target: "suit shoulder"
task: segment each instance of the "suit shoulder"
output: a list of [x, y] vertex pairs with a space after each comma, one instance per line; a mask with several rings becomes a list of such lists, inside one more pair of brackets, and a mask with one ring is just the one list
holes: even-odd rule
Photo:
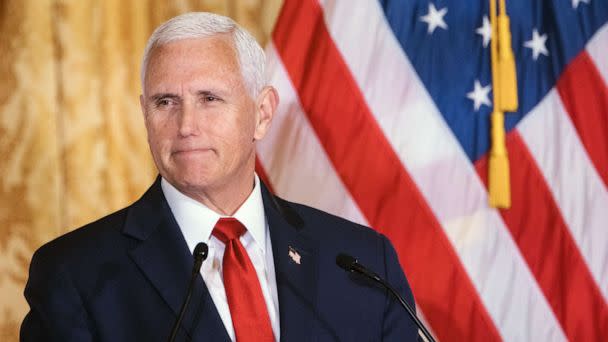
[[112, 242], [120, 233], [123, 227], [127, 215], [128, 207], [127, 207], [64, 234], [42, 245], [34, 254], [34, 258], [41, 259], [47, 259], [50, 261], [58, 261], [58, 259], [63, 259], [67, 260], [86, 257], [92, 250], [96, 250], [102, 245]]
[[307, 229], [317, 230], [326, 237], [347, 238], [351, 238], [359, 237], [368, 240], [383, 239], [384, 235], [371, 228], [335, 215], [307, 205], [291, 202], [282, 199], [278, 199], [284, 204], [292, 208], [295, 212], [301, 216], [305, 223]]

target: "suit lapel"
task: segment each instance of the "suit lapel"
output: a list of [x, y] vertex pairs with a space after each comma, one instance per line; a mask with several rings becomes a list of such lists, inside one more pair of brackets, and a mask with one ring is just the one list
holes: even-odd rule
[[[177, 317], [187, 291], [193, 265], [193, 258], [178, 226], [162, 193], [159, 178], [140, 200], [131, 207], [125, 224], [124, 233], [141, 241], [129, 252], [132, 259]], [[182, 328], [188, 337], [199, 340], [201, 336], [218, 339], [230, 340], [206, 286], [199, 275], [196, 281], [190, 303], [182, 323]], [[167, 322], [167, 336], [168, 336], [174, 321]]]
[[312, 325], [315, 319], [317, 284], [317, 254], [318, 242], [306, 236], [304, 228], [304, 223], [298, 215], [283, 201], [275, 197], [263, 186], [262, 189], [265, 211], [268, 221], [271, 237], [277, 285], [279, 305], [281, 340], [285, 341], [300, 340], [309, 340], [313, 329]]

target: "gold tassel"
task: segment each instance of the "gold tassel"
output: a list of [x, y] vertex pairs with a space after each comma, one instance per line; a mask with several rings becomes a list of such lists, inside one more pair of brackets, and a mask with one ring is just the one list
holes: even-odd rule
[[504, 124], [504, 113], [500, 111], [494, 111], [491, 116], [492, 126], [492, 145], [490, 153], [488, 181], [489, 187], [489, 203], [492, 207], [501, 208], [508, 208], [511, 206], [510, 185], [510, 175], [509, 162], [506, 148]]
[[509, 19], [506, 15], [504, 0], [500, 0], [501, 14], [497, 20], [495, 0], [490, 0], [490, 19], [492, 28], [491, 51], [492, 80], [493, 88], [493, 112], [491, 118], [491, 135], [492, 143], [489, 160], [488, 180], [489, 194], [489, 204], [494, 207], [501, 208], [509, 208], [511, 204], [509, 163], [505, 140], [504, 115], [505, 110], [517, 110], [517, 88], [514, 59], [511, 47], [511, 36], [509, 28]]
[[500, 83], [500, 93], [496, 94], [500, 97], [500, 111], [507, 111], [512, 112], [517, 111], [518, 105], [517, 83], [515, 62], [511, 44], [510, 19], [506, 14], [505, 0], [500, 0], [500, 12], [497, 19], [497, 24], [498, 34], [497, 38], [498, 48], [498, 80]]

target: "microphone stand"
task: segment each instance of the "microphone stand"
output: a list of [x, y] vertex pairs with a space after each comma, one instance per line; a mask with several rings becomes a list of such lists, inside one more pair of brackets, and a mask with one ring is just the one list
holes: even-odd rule
[[351, 256], [344, 254], [339, 254], [336, 259], [336, 262], [338, 266], [349, 272], [355, 272], [368, 278], [379, 284], [390, 292], [400, 303], [406, 310], [408, 314], [429, 342], [435, 342], [433, 337], [416, 315], [414, 311], [411, 307], [397, 291], [387, 282], [375, 273], [369, 270], [358, 262], [356, 259]]
[[207, 258], [208, 252], [208, 248], [207, 244], [201, 242], [196, 245], [193, 253], [194, 261], [194, 265], [192, 271], [190, 282], [188, 288], [186, 297], [181, 307], [179, 315], [173, 326], [171, 334], [168, 340], [170, 342], [174, 342], [178, 330], [192, 295], [192, 290], [193, 288], [203, 262]]

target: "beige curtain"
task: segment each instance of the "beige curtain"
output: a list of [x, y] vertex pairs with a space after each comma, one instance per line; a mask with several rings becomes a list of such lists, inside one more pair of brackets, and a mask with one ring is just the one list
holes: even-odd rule
[[263, 46], [268, 39], [282, 0], [210, 0], [206, 1], [184, 0], [0, 0], [0, 341], [17, 341], [20, 323], [28, 309], [22, 294], [32, 253], [42, 244], [77, 227], [127, 205], [141, 195], [156, 175], [148, 150], [138, 96], [140, 92], [139, 77], [140, 58], [147, 38], [156, 25], [175, 15], [190, 11], [210, 11], [230, 16], [251, 31]]

